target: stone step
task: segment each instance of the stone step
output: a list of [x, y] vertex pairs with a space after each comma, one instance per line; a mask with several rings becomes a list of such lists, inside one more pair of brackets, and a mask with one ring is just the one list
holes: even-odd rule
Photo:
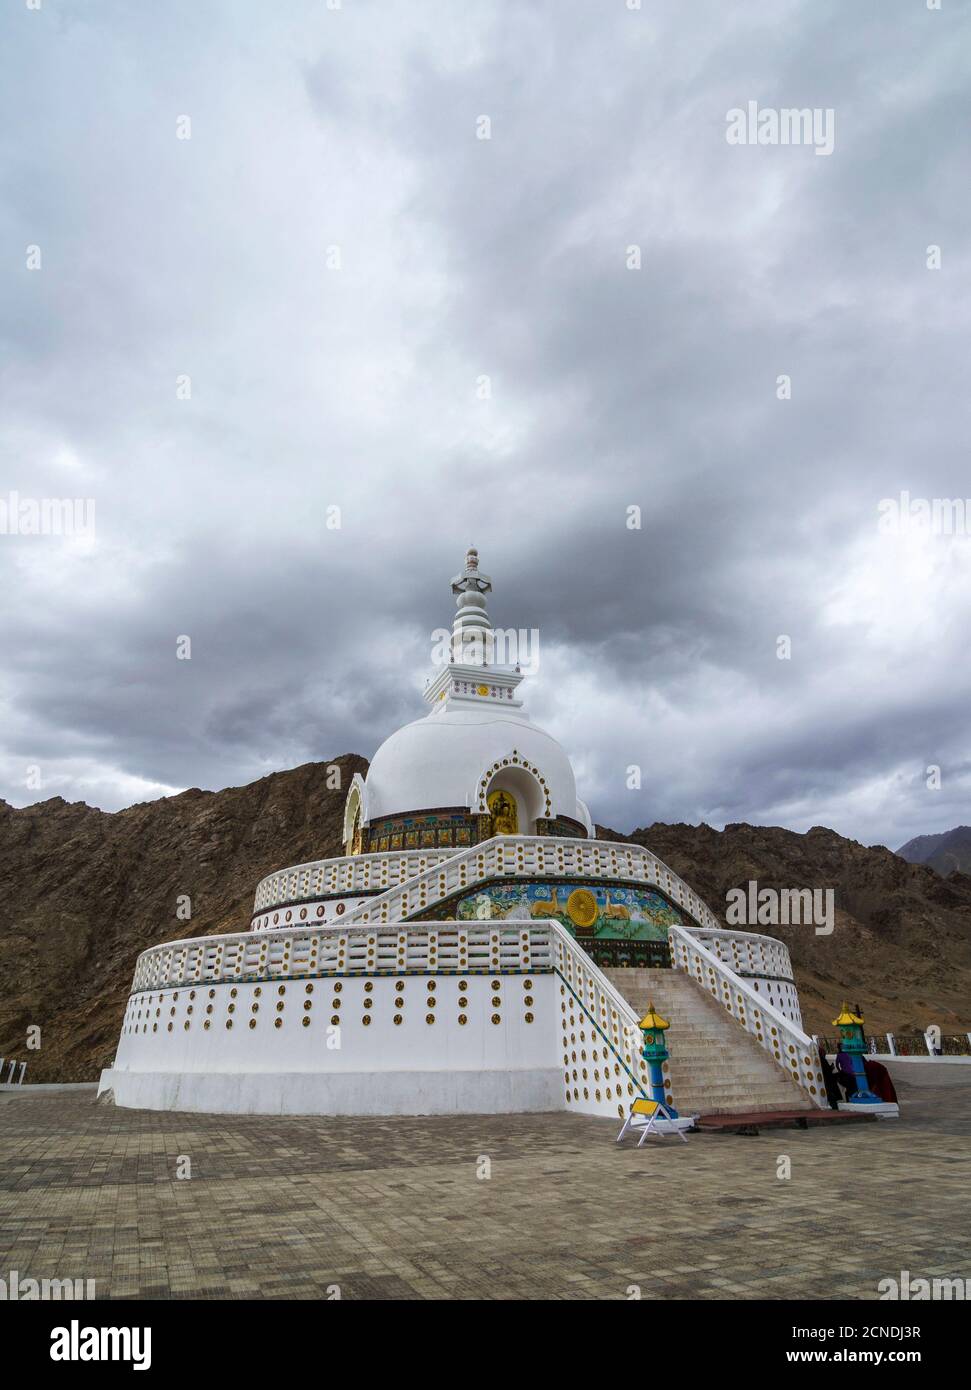
[[666, 1073], [676, 1107], [683, 1113], [721, 1114], [744, 1111], [766, 1113], [816, 1108], [803, 1090], [759, 1043], [711, 996], [692, 977], [683, 972], [639, 967], [634, 969], [612, 968], [604, 972], [621, 994], [642, 1017], [651, 1003], [672, 1024], [666, 1039], [671, 1056]]
[[794, 1099], [792, 1086], [783, 1076], [782, 1080], [785, 1084], [780, 1088], [754, 1088], [743, 1086], [731, 1088], [718, 1088], [696, 1080], [693, 1084], [690, 1080], [679, 1084], [678, 1078], [672, 1077], [671, 1085], [675, 1096], [675, 1103], [679, 1103], [679, 1096], [703, 1094], [712, 1104], [731, 1099], [748, 1098], [759, 1103], [772, 1104], [781, 1103], [792, 1104]]

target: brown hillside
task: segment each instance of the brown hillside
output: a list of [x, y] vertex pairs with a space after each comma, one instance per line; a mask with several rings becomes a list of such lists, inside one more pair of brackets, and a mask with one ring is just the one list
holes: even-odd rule
[[[170, 939], [248, 929], [256, 882], [277, 867], [339, 853], [344, 796], [353, 774], [368, 767], [361, 757], [346, 755], [338, 759], [343, 790], [327, 790], [328, 763], [312, 763], [216, 793], [193, 790], [112, 813], [56, 798], [19, 810], [0, 802], [0, 957], [4, 966], [0, 997], [0, 1056], [27, 1058], [29, 1081], [90, 1080], [112, 1060], [136, 957], [143, 949]], [[41, 1025], [41, 1051], [25, 1052], [26, 1028]], [[191, 898], [191, 921], [176, 918], [177, 898], [186, 893]]]
[[837, 920], [832, 936], [817, 936], [811, 927], [765, 927], [760, 930], [786, 940], [794, 967], [807, 1031], [832, 1034], [831, 1021], [844, 996], [864, 1009], [868, 1031], [915, 1031], [937, 1022], [945, 1033], [971, 1030], [971, 877], [960, 873], [943, 878], [928, 866], [908, 863], [884, 847], [867, 847], [818, 826], [802, 835], [782, 828], [732, 824], [719, 832], [707, 826], [656, 824], [625, 837], [647, 846], [697, 890], [716, 914], [724, 919], [727, 891], [755, 879], [761, 888], [834, 888]]

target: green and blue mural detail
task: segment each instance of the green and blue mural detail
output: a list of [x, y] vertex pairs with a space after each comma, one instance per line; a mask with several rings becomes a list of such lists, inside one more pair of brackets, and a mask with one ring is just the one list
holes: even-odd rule
[[483, 887], [458, 900], [455, 917], [464, 921], [516, 919], [540, 920], [555, 917], [580, 939], [610, 939], [626, 941], [666, 941], [668, 926], [682, 924], [683, 917], [662, 895], [651, 890], [613, 885], [562, 883], [507, 882]]

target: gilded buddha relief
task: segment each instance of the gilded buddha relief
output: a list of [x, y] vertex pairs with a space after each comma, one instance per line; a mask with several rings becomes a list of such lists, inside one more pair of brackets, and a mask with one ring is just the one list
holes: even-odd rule
[[490, 793], [487, 797], [487, 802], [492, 820], [492, 834], [519, 834], [518, 817], [518, 808], [515, 799], [509, 792], [502, 790], [497, 790]]
[[363, 840], [361, 820], [361, 809], [359, 803], [355, 809], [351, 836], [349, 853], [352, 855], [357, 855], [361, 853], [363, 848]]

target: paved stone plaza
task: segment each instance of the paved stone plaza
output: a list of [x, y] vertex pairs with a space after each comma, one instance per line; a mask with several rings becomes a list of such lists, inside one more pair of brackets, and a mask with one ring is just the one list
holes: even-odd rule
[[[567, 1114], [378, 1120], [137, 1112], [94, 1101], [93, 1091], [0, 1096], [0, 1277], [96, 1278], [99, 1297], [322, 1298], [337, 1284], [343, 1298], [625, 1299], [632, 1284], [659, 1298], [875, 1298], [879, 1280], [908, 1268], [912, 1276], [971, 1277], [968, 1195], [971, 1184], [971, 1081], [952, 1072], [944, 1085], [901, 1085], [902, 1118], [814, 1130], [765, 1130], [757, 1137], [695, 1134], [687, 1147], [673, 1139], [615, 1146], [616, 1124]], [[180, 1154], [191, 1159], [191, 1179], [175, 1180]], [[776, 1176], [780, 1154], [791, 1158], [791, 1179]], [[492, 1176], [479, 1177], [485, 1159]]]

